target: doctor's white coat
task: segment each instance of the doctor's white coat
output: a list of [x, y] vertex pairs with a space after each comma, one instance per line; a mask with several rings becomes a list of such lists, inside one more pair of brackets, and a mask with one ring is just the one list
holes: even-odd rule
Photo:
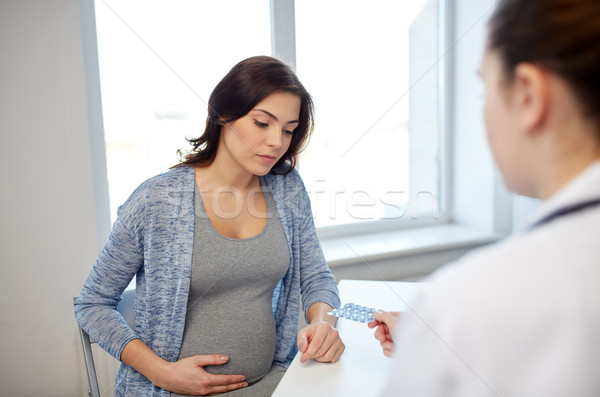
[[[600, 205], [595, 205], [555, 218], [544, 224], [531, 228], [500, 243], [477, 251], [435, 273], [423, 294], [401, 318], [397, 328], [394, 369], [385, 389], [384, 396], [508, 396], [513, 397], [600, 396]], [[543, 204], [534, 219], [532, 225], [558, 210], [578, 203], [600, 199], [600, 162], [596, 162]]]

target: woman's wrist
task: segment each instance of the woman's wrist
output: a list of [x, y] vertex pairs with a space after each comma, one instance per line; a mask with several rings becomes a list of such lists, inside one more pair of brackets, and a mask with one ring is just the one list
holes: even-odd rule
[[328, 314], [333, 308], [327, 304], [320, 302], [318, 302], [312, 305], [311, 305], [307, 313], [307, 317], [309, 324], [314, 324], [320, 322], [325, 322], [329, 324], [333, 327], [336, 321], [336, 317]]
[[142, 374], [152, 382], [156, 386], [162, 387], [167, 384], [170, 375], [171, 367], [170, 363], [159, 356], [149, 347], [139, 339], [134, 339], [124, 347], [121, 357], [122, 361]]
[[151, 371], [150, 369], [148, 379], [156, 386], [168, 390], [169, 380], [171, 376], [172, 367], [171, 363], [157, 356], [158, 358], [152, 366]]

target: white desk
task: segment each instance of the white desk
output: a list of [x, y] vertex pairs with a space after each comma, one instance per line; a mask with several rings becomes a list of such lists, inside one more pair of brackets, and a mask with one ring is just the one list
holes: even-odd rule
[[[384, 356], [378, 341], [374, 337], [374, 331], [365, 324], [339, 318], [337, 326], [346, 348], [339, 362], [332, 364], [321, 363], [311, 360], [305, 363], [300, 362], [300, 352], [295, 358], [272, 396], [276, 397], [337, 396], [377, 396], [383, 387], [392, 363], [391, 359]], [[338, 285], [342, 304], [350, 302], [383, 310], [405, 311], [416, 295], [420, 287], [419, 283], [351, 280], [341, 280]]]

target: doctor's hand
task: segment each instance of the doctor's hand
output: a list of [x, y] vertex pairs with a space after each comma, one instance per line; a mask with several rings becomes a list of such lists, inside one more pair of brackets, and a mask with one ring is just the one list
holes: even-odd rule
[[171, 362], [167, 363], [165, 370], [161, 375], [159, 382], [153, 383], [157, 386], [172, 392], [185, 395], [210, 395], [219, 394], [245, 387], [248, 385], [245, 381], [245, 377], [241, 375], [216, 375], [208, 372], [202, 367], [210, 365], [220, 365], [224, 364], [228, 361], [228, 357], [223, 355], [213, 354], [215, 355], [197, 355], [181, 359], [176, 362]]
[[393, 337], [395, 334], [396, 325], [400, 314], [399, 312], [374, 312], [373, 314], [375, 321], [368, 323], [369, 328], [377, 328], [375, 332], [375, 337], [380, 343], [382, 347], [384, 355], [388, 357], [392, 357], [395, 346], [393, 341]]

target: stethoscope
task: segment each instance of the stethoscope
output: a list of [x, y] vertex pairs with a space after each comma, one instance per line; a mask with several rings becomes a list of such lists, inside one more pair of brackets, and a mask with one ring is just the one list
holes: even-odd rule
[[555, 211], [544, 217], [531, 226], [530, 229], [533, 229], [546, 224], [558, 218], [562, 217], [578, 212], [582, 211], [588, 208], [600, 205], [600, 198], [596, 199], [573, 204], [559, 209]]

